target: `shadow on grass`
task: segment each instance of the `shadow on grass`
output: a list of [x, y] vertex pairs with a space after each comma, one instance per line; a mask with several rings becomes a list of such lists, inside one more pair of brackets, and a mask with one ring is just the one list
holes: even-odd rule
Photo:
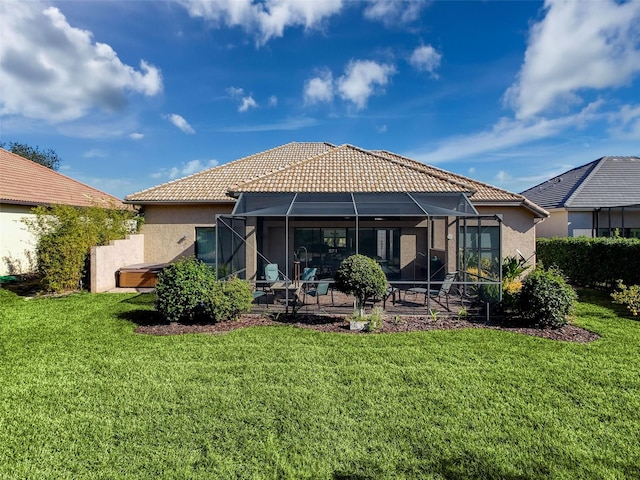
[[156, 310], [133, 310], [119, 314], [118, 318], [132, 322], [139, 326], [169, 325], [169, 322], [164, 319]]
[[135, 305], [140, 305], [153, 306], [156, 298], [155, 293], [142, 293], [122, 301], [125, 303]]
[[317, 314], [301, 313], [289, 314], [279, 313], [275, 313], [268, 316], [269, 318], [275, 322], [286, 324], [324, 325], [330, 325], [344, 322], [344, 316], [337, 316]]
[[632, 315], [628, 308], [625, 305], [614, 303], [612, 298], [610, 292], [600, 290], [584, 288], [575, 289], [577, 290], [579, 301], [583, 303], [587, 303], [597, 307], [606, 309], [610, 312], [612, 316], [631, 319], [634, 320], [639, 320], [640, 318]]

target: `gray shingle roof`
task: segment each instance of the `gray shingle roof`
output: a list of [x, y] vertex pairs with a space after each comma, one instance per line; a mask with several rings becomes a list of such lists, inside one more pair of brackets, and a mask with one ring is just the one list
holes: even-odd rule
[[582, 166], [575, 168], [522, 192], [525, 197], [546, 209], [565, 208], [601, 208], [640, 204], [640, 158], [628, 156], [617, 157], [611, 156], [606, 156]]

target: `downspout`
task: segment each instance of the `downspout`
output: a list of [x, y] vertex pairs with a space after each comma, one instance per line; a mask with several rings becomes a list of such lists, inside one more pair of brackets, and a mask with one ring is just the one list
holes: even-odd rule
[[218, 276], [219, 267], [218, 262], [219, 253], [218, 255], [219, 237], [219, 230], [218, 226], [219, 222], [219, 214], [215, 214], [215, 226], [216, 224], [215, 233], [215, 242], [216, 240], [215, 249], [215, 268], [216, 280]]

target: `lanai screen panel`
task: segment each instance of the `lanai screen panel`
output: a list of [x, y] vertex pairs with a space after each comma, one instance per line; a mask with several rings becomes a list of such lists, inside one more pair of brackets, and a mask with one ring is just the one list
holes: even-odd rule
[[415, 217], [432, 216], [477, 216], [478, 214], [465, 195], [460, 193], [427, 193], [382, 192], [374, 193], [242, 193], [232, 215], [253, 216], [303, 216], [307, 217], [354, 216], [376, 217], [381, 216]]
[[392, 193], [354, 193], [353, 195], [359, 216], [419, 216], [426, 216], [426, 212], [406, 193], [398, 192]]
[[298, 193], [295, 198], [288, 214], [292, 216], [354, 216], [356, 213], [352, 196], [348, 193]]

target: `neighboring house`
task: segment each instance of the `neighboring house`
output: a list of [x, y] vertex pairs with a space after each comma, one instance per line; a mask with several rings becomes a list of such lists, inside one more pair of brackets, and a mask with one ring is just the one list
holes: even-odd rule
[[575, 168], [522, 192], [522, 195], [549, 211], [551, 216], [537, 226], [538, 237], [574, 237], [581, 236], [594, 237], [619, 235], [625, 237], [640, 237], [640, 158], [629, 156], [618, 157], [606, 156], [582, 166]]
[[47, 206], [57, 204], [85, 207], [93, 205], [116, 206], [120, 208], [126, 207], [121, 200], [59, 173], [49, 168], [0, 148], [0, 275], [27, 273], [35, 267], [35, 240], [22, 220], [35, 217], [31, 212], [32, 208], [41, 205]]
[[260, 279], [265, 263], [277, 263], [283, 272], [291, 273], [294, 261], [317, 268], [319, 277], [331, 277], [340, 261], [353, 252], [377, 258], [390, 279], [401, 282], [429, 278], [442, 278], [445, 272], [458, 270], [469, 262], [491, 270], [498, 278], [501, 256], [522, 253], [528, 257], [535, 251], [535, 224], [549, 213], [522, 196], [385, 151], [369, 151], [348, 145], [337, 146], [327, 143], [291, 143], [126, 196], [125, 202], [142, 206], [144, 214], [145, 263], [171, 262], [183, 256], [193, 255], [211, 264], [224, 265], [224, 272], [237, 271], [250, 279]]

